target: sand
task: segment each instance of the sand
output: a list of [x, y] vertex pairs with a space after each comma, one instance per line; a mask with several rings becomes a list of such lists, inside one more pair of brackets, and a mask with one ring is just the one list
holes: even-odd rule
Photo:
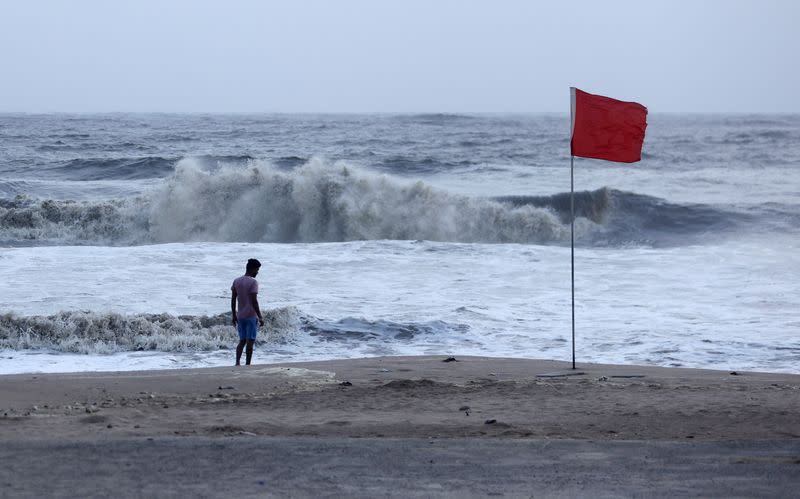
[[800, 375], [607, 365], [578, 365], [574, 372], [568, 363], [539, 360], [462, 357], [448, 363], [443, 356], [377, 358], [288, 364], [138, 372], [15, 375], [0, 377], [0, 439], [22, 434], [31, 439], [173, 435], [232, 435], [364, 437], [522, 437], [527, 438], [700, 440], [800, 438]]
[[[431, 440], [460, 448], [492, 448], [502, 456], [503, 441], [532, 453], [546, 441], [563, 441], [565, 445], [592, 446], [605, 452], [615, 449], [637, 455], [636, 445], [646, 445], [653, 456], [664, 446], [691, 444], [692, 452], [726, 454], [726, 445], [774, 449], [763, 462], [760, 454], [742, 454], [739, 459], [759, 464], [768, 473], [780, 465], [783, 491], [800, 484], [800, 375], [612, 365], [581, 364], [573, 371], [568, 363], [544, 360], [461, 357], [429, 356], [376, 358], [269, 365], [139, 372], [12, 375], [0, 377], [0, 439], [35, 464], [46, 449], [119, 449], [144, 442], [161, 442], [165, 449], [192, 447], [218, 449], [243, 441], [318, 443], [326, 448], [385, 445], [408, 449]], [[35, 494], [6, 469], [6, 490]], [[736, 460], [729, 461], [731, 482], [705, 491], [736, 490]], [[772, 477], [750, 481], [750, 487], [769, 487]], [[41, 453], [25, 454], [19, 449], [41, 449]], [[502, 490], [498, 493], [515, 493], [525, 489]], [[632, 489], [614, 488], [628, 496]], [[375, 489], [389, 496], [393, 489]], [[667, 471], [669, 458], [660, 465]]]

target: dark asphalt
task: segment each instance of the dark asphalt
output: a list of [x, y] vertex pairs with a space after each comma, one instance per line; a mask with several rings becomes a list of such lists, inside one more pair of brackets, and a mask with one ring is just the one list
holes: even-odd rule
[[25, 440], [0, 442], [0, 497], [9, 497], [409, 497], [796, 497], [800, 486], [800, 440], [745, 442], [679, 442], [471, 439], [377, 439], [277, 438], [243, 436], [226, 438], [166, 438], [50, 443]]

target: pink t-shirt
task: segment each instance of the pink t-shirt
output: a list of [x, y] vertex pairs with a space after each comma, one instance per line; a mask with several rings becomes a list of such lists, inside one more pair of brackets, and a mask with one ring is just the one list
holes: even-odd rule
[[245, 275], [234, 279], [231, 290], [236, 292], [238, 305], [237, 318], [244, 319], [252, 317], [258, 317], [250, 297], [252, 293], [258, 293], [258, 284], [255, 278]]

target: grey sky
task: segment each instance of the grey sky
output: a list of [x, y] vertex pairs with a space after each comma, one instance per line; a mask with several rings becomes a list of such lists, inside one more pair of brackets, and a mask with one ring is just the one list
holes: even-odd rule
[[699, 0], [563, 1], [447, 0], [213, 1], [187, 0], [74, 1], [0, 0], [0, 111], [45, 112], [55, 111], [338, 112], [507, 112], [568, 111], [568, 86], [574, 85], [587, 91], [644, 103], [653, 112], [800, 112], [800, 56], [800, 2], [789, 0]]

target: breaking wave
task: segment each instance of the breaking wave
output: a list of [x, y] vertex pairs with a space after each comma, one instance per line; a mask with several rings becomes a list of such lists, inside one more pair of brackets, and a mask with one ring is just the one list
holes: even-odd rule
[[[441, 191], [421, 181], [413, 182], [357, 169], [342, 163], [331, 164], [315, 158], [294, 170], [250, 160], [244, 166], [225, 164], [211, 169], [203, 161], [195, 158], [180, 160], [164, 183], [141, 196], [104, 201], [84, 202], [32, 199], [21, 196], [0, 202], [0, 244], [96, 244], [129, 245], [181, 242], [336, 242], [360, 240], [426, 240], [447, 242], [565, 244], [569, 242], [570, 193], [547, 196], [514, 196], [491, 198], [473, 198]], [[691, 239], [691, 235], [728, 230], [748, 220], [744, 215], [705, 205], [672, 204], [657, 198], [604, 188], [575, 194], [576, 236], [579, 243], [602, 244], [663, 244], [672, 237]]]
[[[594, 191], [574, 193], [574, 210], [576, 218], [589, 221], [595, 224], [587, 237], [593, 245], [613, 245], [624, 244], [657, 245], [690, 244], [699, 242], [710, 233], [719, 235], [748, 224], [756, 224], [758, 216], [701, 204], [676, 204], [655, 197], [605, 188]], [[514, 206], [531, 206], [546, 207], [554, 211], [565, 225], [570, 221], [570, 196], [568, 192], [551, 196], [538, 197], [530, 196], [512, 196], [497, 198]]]
[[[84, 354], [108, 354], [127, 351], [198, 352], [231, 349], [238, 339], [228, 313], [210, 316], [175, 316], [167, 314], [126, 314], [82, 311], [64, 311], [48, 316], [19, 316], [9, 313], [0, 315], [0, 350], [36, 350], [43, 349], [61, 352]], [[369, 343], [379, 345], [412, 341], [419, 336], [464, 335], [470, 326], [437, 321], [418, 323], [401, 323], [385, 320], [374, 321], [353, 317], [330, 321], [304, 315], [296, 307], [284, 307], [264, 311], [265, 326], [258, 338], [260, 342], [291, 349], [290, 344], [304, 344], [303, 338], [319, 342]]]
[[[113, 313], [65, 311], [54, 315], [22, 317], [11, 314], [0, 315], [0, 348], [13, 350], [34, 349], [48, 349], [63, 352], [89, 354], [106, 354], [125, 351], [146, 351], [185, 352], [208, 351], [231, 348], [237, 338], [235, 331], [230, 324], [230, 314], [221, 314], [213, 316], [174, 316], [166, 314], [142, 314], [128, 315]], [[287, 339], [297, 331], [300, 318], [299, 312], [293, 306], [265, 311], [264, 316], [267, 334], [262, 335], [262, 340], [277, 342]]]
[[140, 197], [98, 202], [80, 202], [31, 199], [19, 196], [13, 200], [0, 202], [0, 241], [66, 244], [136, 244], [209, 241], [226, 242], [327, 242], [382, 239], [425, 240], [464, 242], [496, 242], [545, 243], [564, 240], [567, 234], [565, 226], [551, 210], [534, 206], [514, 207], [498, 201], [453, 195], [433, 188], [422, 182], [408, 183], [386, 176], [363, 172], [342, 164], [331, 165], [314, 158], [302, 167], [291, 171], [252, 161], [246, 167], [224, 166], [212, 172], [191, 160], [181, 160], [163, 185]]
[[17, 196], [13, 201], [0, 201], [0, 243], [9, 244], [113, 244], [122, 245], [147, 243], [146, 236], [149, 222], [147, 199], [135, 198], [97, 202], [83, 202], [52, 200], [32, 200], [24, 196]]

